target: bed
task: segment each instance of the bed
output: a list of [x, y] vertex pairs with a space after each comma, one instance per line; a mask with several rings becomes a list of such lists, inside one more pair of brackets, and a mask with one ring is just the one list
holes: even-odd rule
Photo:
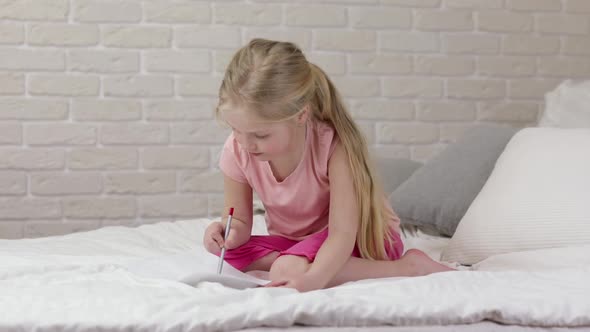
[[[190, 251], [204, 251], [201, 242], [203, 231], [211, 219], [197, 219], [144, 225], [136, 228], [116, 226], [87, 232], [44, 238], [0, 241], [0, 331], [223, 331], [263, 329], [269, 331], [288, 328], [293, 331], [352, 331], [361, 326], [374, 331], [490, 331], [499, 329], [507, 331], [555, 331], [565, 328], [590, 331], [590, 263], [559, 269], [532, 269], [510, 270], [515, 260], [508, 255], [471, 267], [459, 267], [461, 271], [416, 278], [390, 278], [353, 282], [335, 288], [300, 294], [290, 289], [255, 288], [239, 290], [206, 281], [193, 287], [176, 281], [138, 276], [125, 268], [129, 261], [150, 257], [162, 257]], [[450, 239], [425, 233], [413, 228], [406, 228], [403, 234], [407, 249], [419, 247], [436, 259]], [[263, 217], [255, 216], [255, 233], [265, 234]], [[527, 252], [518, 254], [532, 257], [548, 253]]]

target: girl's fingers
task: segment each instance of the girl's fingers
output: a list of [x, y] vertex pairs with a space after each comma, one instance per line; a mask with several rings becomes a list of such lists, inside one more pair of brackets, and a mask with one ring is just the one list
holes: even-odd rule
[[264, 285], [264, 287], [279, 287], [287, 285], [288, 281], [284, 280], [279, 280], [277, 281], [272, 281], [269, 283]]

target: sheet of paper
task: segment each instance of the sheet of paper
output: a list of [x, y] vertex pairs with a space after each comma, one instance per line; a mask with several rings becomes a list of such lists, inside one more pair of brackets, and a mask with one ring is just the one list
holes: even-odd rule
[[222, 274], [217, 274], [217, 266], [220, 258], [203, 250], [195, 250], [190, 252], [135, 260], [127, 264], [126, 267], [130, 272], [144, 277], [166, 279], [182, 282], [194, 286], [203, 281], [214, 282], [218, 282], [229, 287], [241, 289], [260, 286], [270, 282], [267, 280], [259, 279], [238, 270], [226, 262], [223, 266]]

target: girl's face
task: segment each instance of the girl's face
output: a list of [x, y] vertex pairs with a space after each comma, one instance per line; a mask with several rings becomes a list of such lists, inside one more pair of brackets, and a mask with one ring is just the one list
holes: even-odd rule
[[268, 161], [278, 157], [283, 157], [291, 153], [298, 142], [295, 138], [297, 133], [302, 127], [298, 125], [298, 119], [293, 119], [277, 122], [271, 122], [265, 121], [256, 116], [251, 112], [233, 109], [223, 113], [223, 119], [231, 128], [236, 139], [242, 148], [249, 152], [253, 156], [259, 160], [264, 161]]

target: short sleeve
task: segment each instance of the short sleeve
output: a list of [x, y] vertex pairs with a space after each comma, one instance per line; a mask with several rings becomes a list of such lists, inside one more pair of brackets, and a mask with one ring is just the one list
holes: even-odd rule
[[228, 138], [225, 143], [220, 156], [219, 166], [222, 172], [227, 176], [238, 182], [245, 183], [249, 183], [245, 175], [245, 168], [247, 163], [247, 159], [243, 158], [240, 153], [239, 146], [232, 133]]

